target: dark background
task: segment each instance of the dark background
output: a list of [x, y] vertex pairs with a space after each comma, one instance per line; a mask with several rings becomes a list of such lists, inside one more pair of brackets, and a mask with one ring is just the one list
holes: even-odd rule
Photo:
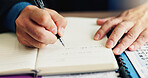
[[54, 9], [54, 10], [62, 12], [75, 11], [104, 11], [108, 10], [108, 0], [44, 0], [45, 6], [51, 8], [49, 9]]
[[[75, 11], [79, 12], [83, 12], [88, 11], [88, 12], [95, 11], [123, 11], [134, 7], [140, 4], [144, 3], [145, 0], [139, 0], [139, 2], [134, 2], [134, 0], [43, 0], [44, 4], [45, 2], [45, 7], [49, 8], [62, 13], [62, 12], [66, 13], [67, 12], [75, 12]], [[5, 16], [9, 10], [14, 5], [19, 2], [26, 1], [32, 3], [30, 4], [34, 4], [34, 0], [2, 0], [0, 3], [0, 30], [5, 31], [4, 25], [3, 24], [3, 20]]]

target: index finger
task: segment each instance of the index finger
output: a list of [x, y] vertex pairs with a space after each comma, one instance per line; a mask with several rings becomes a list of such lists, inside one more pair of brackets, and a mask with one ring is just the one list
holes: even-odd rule
[[35, 7], [33, 11], [30, 15], [31, 16], [29, 16], [31, 20], [35, 22], [37, 24], [44, 27], [48, 30], [55, 34], [57, 33], [57, 27], [51, 17], [47, 11], [39, 8]]
[[67, 20], [65, 18], [55, 11], [50, 9], [46, 9], [55, 23], [57, 27], [58, 31], [58, 34], [61, 36], [63, 36], [64, 32], [64, 30], [67, 24]]
[[120, 18], [114, 18], [116, 19], [109, 20], [105, 22], [103, 26], [101, 26], [101, 27], [97, 32], [94, 37], [95, 40], [99, 40], [103, 38], [105, 35], [106, 34], [114, 27], [123, 20]]
[[36, 40], [45, 44], [51, 44], [55, 42], [56, 42], [57, 38], [54, 34], [47, 30], [45, 28], [35, 24], [29, 20], [25, 21], [28, 22], [26, 28], [24, 29], [25, 31], [26, 32], [33, 38]]

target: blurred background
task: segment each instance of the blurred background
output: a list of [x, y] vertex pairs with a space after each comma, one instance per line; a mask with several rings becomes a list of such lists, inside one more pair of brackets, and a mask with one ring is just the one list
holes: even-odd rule
[[45, 5], [48, 7], [57, 11], [64, 12], [79, 11], [118, 11], [129, 9], [135, 7], [148, 1], [148, 0], [46, 0], [49, 5]]
[[111, 10], [124, 10], [128, 9], [133, 8], [142, 4], [148, 1], [148, 0], [109, 0], [109, 4], [108, 9]]

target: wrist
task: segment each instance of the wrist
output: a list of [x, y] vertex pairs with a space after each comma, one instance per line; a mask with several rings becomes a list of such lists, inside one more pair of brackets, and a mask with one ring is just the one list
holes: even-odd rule
[[14, 32], [16, 31], [16, 27], [15, 22], [16, 19], [20, 13], [27, 5], [32, 5], [30, 3], [26, 2], [20, 2], [18, 3], [13, 6], [12, 7], [8, 12], [5, 17], [4, 20], [3, 24], [5, 27], [7, 29]]
[[145, 3], [137, 7], [135, 7], [144, 11], [148, 11], [148, 2]]

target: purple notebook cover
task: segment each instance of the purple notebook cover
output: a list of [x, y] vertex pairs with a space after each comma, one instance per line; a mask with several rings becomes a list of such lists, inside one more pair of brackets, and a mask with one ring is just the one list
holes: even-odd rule
[[[27, 74], [25, 75], [12, 75], [4, 76], [0, 76], [0, 78], [35, 78], [33, 76], [35, 75], [31, 74]], [[41, 76], [40, 76], [36, 78], [41, 78]]]

